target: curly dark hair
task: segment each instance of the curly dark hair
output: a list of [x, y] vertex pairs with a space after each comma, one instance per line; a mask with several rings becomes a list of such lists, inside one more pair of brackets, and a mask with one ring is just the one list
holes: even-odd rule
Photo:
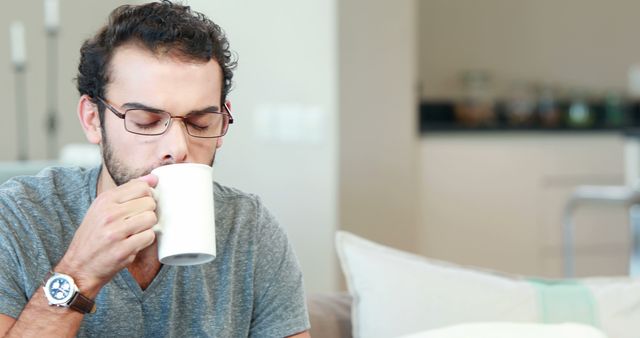
[[237, 59], [229, 48], [229, 43], [223, 30], [216, 24], [201, 13], [191, 10], [189, 6], [173, 3], [168, 0], [138, 5], [123, 5], [112, 11], [106, 24], [95, 35], [84, 42], [80, 50], [80, 62], [78, 67], [77, 86], [80, 95], [88, 95], [99, 108], [100, 122], [104, 122], [104, 105], [95, 98], [104, 97], [105, 86], [109, 83], [110, 61], [116, 48], [124, 44], [133, 42], [143, 46], [155, 54], [167, 54], [185, 60], [207, 62], [213, 58], [220, 65], [223, 74], [222, 95], [222, 105], [232, 86], [233, 71], [237, 64]]

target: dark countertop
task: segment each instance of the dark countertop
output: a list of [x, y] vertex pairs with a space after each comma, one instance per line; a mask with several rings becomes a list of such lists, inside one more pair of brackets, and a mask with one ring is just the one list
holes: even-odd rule
[[604, 106], [600, 102], [591, 103], [590, 108], [594, 114], [593, 123], [588, 126], [580, 127], [572, 127], [566, 123], [567, 117], [568, 104], [561, 104], [558, 109], [561, 115], [559, 123], [552, 127], [544, 126], [534, 118], [526, 124], [514, 125], [508, 121], [501, 104], [496, 104], [495, 118], [484, 125], [471, 126], [462, 124], [456, 120], [455, 107], [453, 101], [423, 101], [419, 108], [419, 130], [420, 134], [439, 133], [498, 133], [502, 132], [517, 133], [540, 133], [604, 133], [619, 132], [625, 135], [640, 137], [640, 102], [627, 104], [624, 109], [624, 116], [621, 122], [612, 125], [607, 121]]

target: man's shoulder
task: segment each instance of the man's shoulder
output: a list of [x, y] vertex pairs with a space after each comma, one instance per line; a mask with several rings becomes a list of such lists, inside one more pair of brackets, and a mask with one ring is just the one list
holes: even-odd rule
[[91, 188], [91, 174], [93, 169], [49, 167], [35, 175], [15, 177], [0, 185], [0, 237], [5, 236], [14, 238], [16, 242], [21, 241], [36, 243], [44, 241], [54, 243], [51, 247], [56, 247], [68, 233], [72, 234], [82, 218], [95, 188]]
[[260, 199], [256, 194], [248, 193], [236, 188], [228, 186], [223, 185], [217, 182], [214, 182], [214, 195], [216, 204], [220, 203], [234, 205], [250, 205], [257, 206], [261, 203]]
[[263, 227], [277, 226], [277, 224], [259, 196], [255, 194], [245, 192], [239, 189], [222, 185], [216, 182], [214, 184], [215, 206], [217, 223], [219, 220], [223, 228], [225, 224], [231, 228], [241, 225], [242, 228], [250, 232]]
[[24, 176], [17, 176], [12, 178], [0, 185], [0, 199], [5, 201], [27, 199], [36, 202], [49, 198], [53, 195], [60, 196], [64, 196], [69, 192], [81, 188], [86, 188], [92, 175], [98, 168], [89, 169], [80, 167], [46, 167], [36, 175]]

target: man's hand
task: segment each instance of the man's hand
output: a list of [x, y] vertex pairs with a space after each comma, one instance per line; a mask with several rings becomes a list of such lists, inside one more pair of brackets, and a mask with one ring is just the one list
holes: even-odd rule
[[157, 222], [156, 211], [156, 203], [152, 194], [152, 188], [156, 186], [158, 180], [156, 176], [150, 174], [131, 181], [125, 184], [102, 193], [95, 199], [88, 210], [82, 223], [79, 227], [66, 253], [57, 266], [56, 271], [68, 274], [73, 277], [80, 290], [89, 298], [94, 298], [102, 287], [112, 279], [115, 274], [133, 262], [138, 252], [152, 244], [155, 239], [155, 234], [152, 228]]

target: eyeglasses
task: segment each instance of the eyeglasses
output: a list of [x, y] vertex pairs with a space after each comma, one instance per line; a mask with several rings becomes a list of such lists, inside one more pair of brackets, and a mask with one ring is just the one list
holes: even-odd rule
[[203, 111], [193, 112], [183, 116], [174, 116], [167, 112], [162, 110], [141, 106], [128, 109], [121, 113], [100, 96], [96, 98], [119, 118], [124, 120], [124, 125], [126, 130], [134, 134], [149, 136], [155, 136], [164, 134], [170, 128], [173, 119], [178, 119], [182, 120], [189, 135], [199, 138], [216, 138], [224, 136], [228, 130], [229, 124], [233, 124], [233, 118], [226, 104], [223, 106], [225, 111]]

